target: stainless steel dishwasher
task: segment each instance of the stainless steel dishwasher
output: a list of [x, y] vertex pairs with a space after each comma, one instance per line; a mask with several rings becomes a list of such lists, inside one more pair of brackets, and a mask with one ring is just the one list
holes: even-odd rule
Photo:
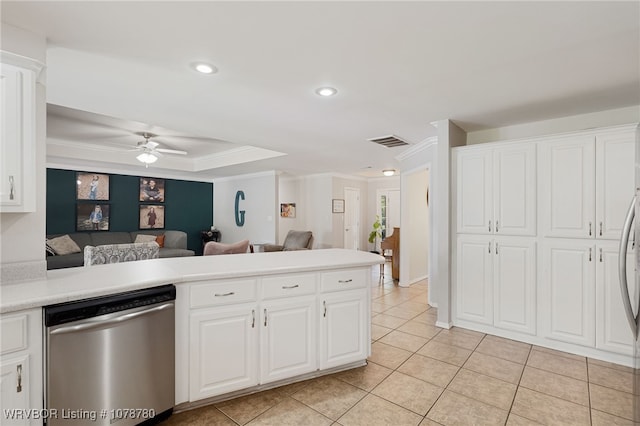
[[175, 402], [175, 329], [174, 314], [175, 286], [165, 286], [44, 307], [46, 362], [46, 384], [45, 399], [49, 417], [47, 425], [108, 425], [127, 426], [147, 422], [152, 423], [170, 415]]

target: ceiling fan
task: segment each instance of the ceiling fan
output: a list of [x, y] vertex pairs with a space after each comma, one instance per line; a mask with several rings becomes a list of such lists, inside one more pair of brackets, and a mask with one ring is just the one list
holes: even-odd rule
[[145, 164], [147, 168], [149, 164], [153, 163], [164, 154], [188, 155], [186, 151], [177, 150], [160, 148], [158, 143], [150, 140], [150, 138], [158, 136], [144, 132], [140, 135], [144, 137], [144, 140], [138, 142], [136, 146], [133, 150], [136, 151], [142, 151], [136, 158], [139, 161]]

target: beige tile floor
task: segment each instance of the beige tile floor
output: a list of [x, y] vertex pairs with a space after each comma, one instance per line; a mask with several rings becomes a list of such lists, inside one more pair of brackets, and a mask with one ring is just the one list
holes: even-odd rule
[[[435, 327], [436, 311], [427, 304], [427, 282], [421, 282], [406, 288], [400, 288], [391, 281], [387, 263], [384, 282], [373, 289], [372, 314], [372, 355], [367, 366], [274, 389], [173, 415], [164, 425], [341, 425], [345, 426], [368, 425], [632, 425], [632, 372], [629, 368], [459, 328], [446, 330]], [[373, 279], [378, 281], [379, 268], [372, 268]]]

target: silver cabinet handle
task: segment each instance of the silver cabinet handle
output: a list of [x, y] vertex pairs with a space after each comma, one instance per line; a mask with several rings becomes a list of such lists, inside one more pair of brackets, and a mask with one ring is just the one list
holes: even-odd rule
[[629, 238], [635, 214], [635, 206], [636, 198], [634, 197], [629, 208], [624, 224], [619, 249], [619, 275], [620, 287], [622, 295], [623, 304], [628, 321], [634, 338], [637, 338], [638, 330], [638, 316], [634, 314], [628, 290], [627, 275], [627, 266], [626, 261]]
[[14, 176], [10, 175], [9, 177], [10, 189], [9, 199], [12, 200], [14, 200]]
[[214, 296], [217, 297], [223, 297], [230, 296], [236, 294], [233, 292], [228, 292], [230, 293], [225, 293], [223, 294], [219, 293], [215, 293]]
[[255, 310], [256, 309], [252, 310], [252, 322], [251, 327], [254, 328], [255, 328]]
[[282, 286], [282, 289], [291, 289], [298, 288], [299, 286], [297, 283], [296, 285], [290, 286]]
[[495, 232], [498, 233], [499, 231], [499, 223], [496, 219], [495, 226]]
[[589, 236], [592, 236], [592, 222], [589, 222]]
[[16, 367], [17, 373], [17, 383], [16, 392], [19, 393], [22, 391], [22, 365], [20, 364]]
[[599, 250], [599, 262], [603, 263], [603, 250], [601, 247]]
[[488, 246], [488, 253], [491, 253], [491, 241], [489, 241]]
[[353, 279], [349, 279], [347, 280], [340, 280], [337, 282], [342, 283], [349, 283], [353, 281]]
[[491, 220], [489, 220], [488, 225], [488, 231], [491, 232]]
[[265, 307], [264, 312], [264, 325], [266, 328], [267, 324], [267, 310]]
[[497, 255], [499, 254], [498, 247], [498, 242], [496, 242], [495, 245], [495, 254]]
[[592, 248], [589, 248], [589, 257], [588, 259], [590, 263], [592, 260]]
[[599, 236], [602, 236], [603, 234], [603, 223], [604, 222], [600, 221], [599, 226]]
[[327, 313], [326, 301], [323, 301], [323, 306], [324, 310], [323, 317], [326, 317]]

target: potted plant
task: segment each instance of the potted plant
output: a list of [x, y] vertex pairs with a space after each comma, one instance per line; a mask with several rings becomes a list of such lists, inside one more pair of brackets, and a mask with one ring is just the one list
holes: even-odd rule
[[382, 233], [383, 227], [380, 221], [380, 218], [377, 214], [375, 222], [372, 224], [373, 228], [369, 235], [368, 242], [374, 244], [374, 248], [373, 253], [380, 254], [376, 249], [375, 251], [377, 240], [377, 238], [382, 238]]

